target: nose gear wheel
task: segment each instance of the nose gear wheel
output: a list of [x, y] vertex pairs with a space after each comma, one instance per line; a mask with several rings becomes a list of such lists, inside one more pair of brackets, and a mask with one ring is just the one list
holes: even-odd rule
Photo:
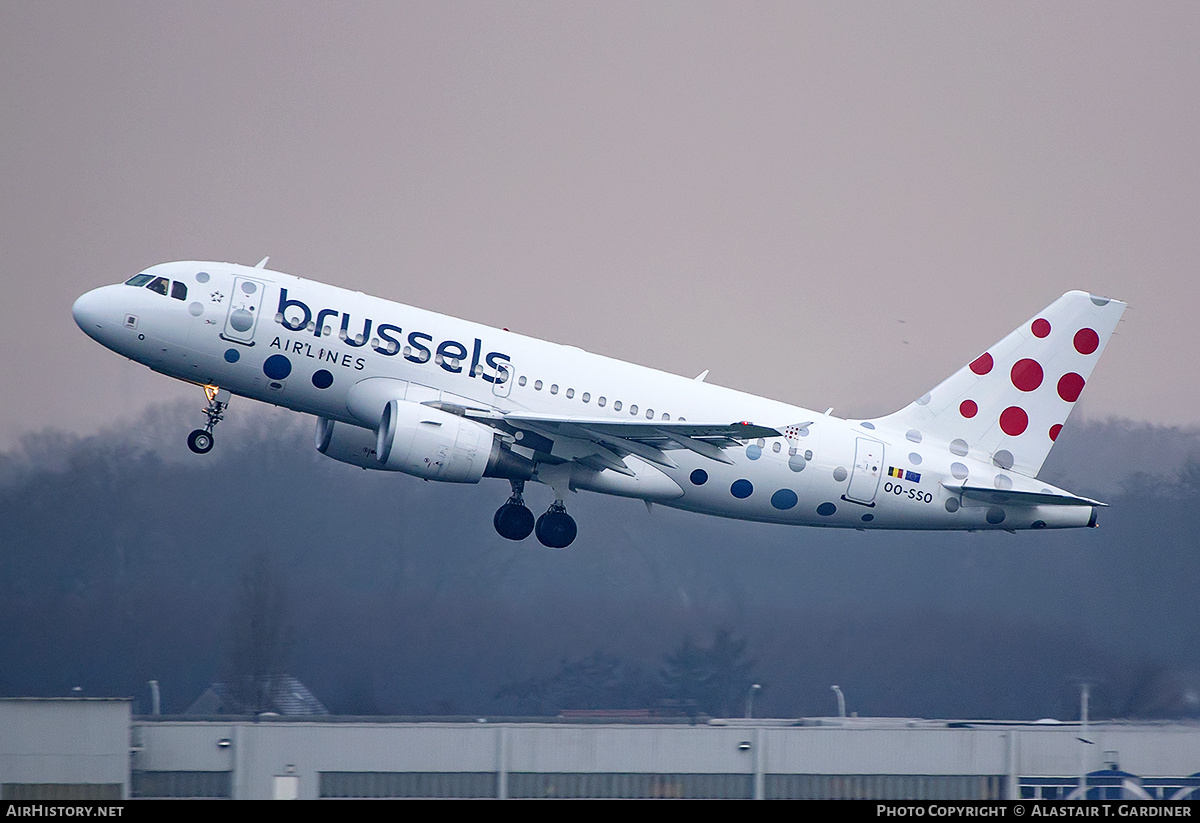
[[213, 448], [214, 442], [213, 429], [223, 419], [225, 410], [229, 404], [230, 393], [215, 386], [205, 385], [204, 389], [208, 402], [204, 410], [207, 420], [204, 428], [193, 430], [187, 438], [187, 443], [190, 450], [198, 454], [206, 454]]

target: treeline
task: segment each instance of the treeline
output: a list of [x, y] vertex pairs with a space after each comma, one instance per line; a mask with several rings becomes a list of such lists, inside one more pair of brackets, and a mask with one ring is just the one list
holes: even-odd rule
[[[1092, 681], [1095, 717], [1200, 716], [1200, 601], [1194, 595], [1200, 564], [1194, 521], [1200, 508], [1200, 454], [1195, 433], [1112, 422], [1069, 427], [1046, 469], [1047, 479], [1111, 502], [1095, 530], [1031, 534], [858, 533], [737, 523], [583, 493], [569, 501], [581, 535], [566, 552], [502, 540], [492, 531], [491, 514], [508, 494], [503, 481], [460, 487], [344, 467], [314, 452], [309, 418], [243, 408], [219, 429], [215, 452], [197, 458], [181, 442], [193, 409], [154, 411], [129, 429], [83, 439], [40, 432], [0, 459], [0, 695], [132, 695], [148, 710], [146, 680], [162, 683], [164, 711], [180, 711], [245, 654], [245, 575], [265, 563], [286, 631], [283, 664], [336, 713], [428, 714], [554, 714], [565, 709], [647, 709], [662, 713], [741, 714], [753, 683], [756, 715], [810, 716], [836, 713], [833, 683], [842, 686], [849, 710], [864, 715], [1019, 718], [1074, 717], [1080, 680]], [[527, 494], [534, 509], [549, 504], [549, 491], [535, 486]]]

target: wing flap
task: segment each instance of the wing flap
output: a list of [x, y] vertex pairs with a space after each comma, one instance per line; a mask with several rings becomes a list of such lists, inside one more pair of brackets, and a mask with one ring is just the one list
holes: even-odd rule
[[744, 421], [731, 423], [696, 423], [685, 421], [625, 421], [602, 418], [565, 417], [528, 413], [506, 413], [489, 410], [464, 408], [461, 413], [491, 424], [502, 423], [513, 429], [531, 431], [552, 439], [565, 438], [572, 440], [589, 442], [618, 454], [632, 454], [665, 468], [677, 468], [677, 464], [665, 452], [672, 449], [686, 449], [717, 462], [732, 463], [720, 449], [751, 439], [783, 436], [778, 430]]
[[741, 440], [783, 436], [776, 429], [747, 422], [723, 423], [701, 423], [669, 421], [644, 421], [634, 420], [624, 421], [608, 419], [565, 417], [524, 413], [499, 415], [504, 421], [518, 427], [523, 422], [535, 424], [560, 426], [572, 425], [587, 429], [595, 433], [615, 436], [645, 442], [669, 440], [671, 432], [695, 439], [724, 438], [734, 440]]

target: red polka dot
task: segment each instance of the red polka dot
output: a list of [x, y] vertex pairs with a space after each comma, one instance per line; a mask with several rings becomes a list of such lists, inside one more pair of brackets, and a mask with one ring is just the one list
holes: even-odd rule
[[1011, 370], [1011, 378], [1014, 386], [1020, 390], [1026, 392], [1034, 391], [1041, 385], [1043, 378], [1043, 369], [1037, 361], [1028, 358], [1018, 361]]
[[1058, 382], [1057, 389], [1059, 396], [1064, 400], [1068, 402], [1075, 402], [1078, 398], [1085, 385], [1085, 381], [1083, 377], [1076, 373], [1070, 372], [1062, 376]]
[[1031, 330], [1035, 337], [1040, 338], [1044, 338], [1048, 336], [1051, 330], [1051, 326], [1049, 322], [1044, 319], [1040, 318], [1032, 322]]
[[960, 405], [960, 414], [965, 418], [972, 418], [977, 415], [978, 409], [977, 404], [972, 400], [968, 399], [963, 401]]
[[970, 364], [969, 368], [977, 375], [986, 375], [993, 369], [993, 360], [991, 354], [985, 352]]
[[1083, 328], [1076, 333], [1073, 340], [1075, 349], [1082, 354], [1089, 355], [1096, 351], [1099, 345], [1099, 338], [1097, 333], [1090, 328]]
[[1005, 434], [1012, 436], [1017, 436], [1023, 433], [1027, 429], [1028, 423], [1028, 415], [1021, 407], [1012, 406], [1005, 409], [1001, 414], [999, 420], [1000, 425]]
[[1052, 441], [1056, 441], [1057, 438], [1063, 427], [1062, 424], [1055, 424], [1050, 428], [1049, 432], [1049, 436]]

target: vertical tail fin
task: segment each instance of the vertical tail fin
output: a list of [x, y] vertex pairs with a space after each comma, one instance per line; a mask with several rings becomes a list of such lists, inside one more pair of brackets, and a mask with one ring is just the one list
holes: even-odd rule
[[945, 443], [953, 454], [972, 456], [1030, 476], [1036, 476], [1125, 309], [1124, 303], [1075, 291], [1067, 293], [926, 394], [903, 409], [882, 419], [892, 426], [907, 429], [909, 440], [929, 440]]

